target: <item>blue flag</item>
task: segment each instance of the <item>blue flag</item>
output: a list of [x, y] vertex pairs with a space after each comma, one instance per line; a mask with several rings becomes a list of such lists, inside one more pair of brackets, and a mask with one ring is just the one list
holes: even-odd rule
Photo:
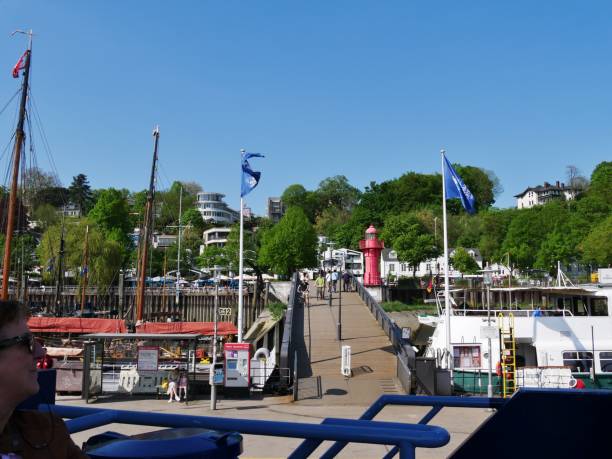
[[444, 175], [446, 195], [445, 199], [456, 198], [460, 199], [463, 206], [468, 213], [472, 214], [476, 212], [475, 203], [475, 199], [473, 195], [449, 162], [444, 154]]
[[261, 172], [252, 170], [250, 165], [248, 159], [255, 157], [264, 157], [264, 154], [256, 153], [242, 152], [242, 167], [241, 190], [241, 197], [245, 196], [249, 193], [256, 187], [260, 180]]

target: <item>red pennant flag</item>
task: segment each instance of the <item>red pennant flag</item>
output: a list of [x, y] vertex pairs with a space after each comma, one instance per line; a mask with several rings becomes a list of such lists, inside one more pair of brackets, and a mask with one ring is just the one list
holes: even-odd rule
[[27, 51], [25, 51], [16, 64], [13, 68], [12, 73], [13, 78], [18, 78], [20, 70], [24, 69], [25, 68], [24, 59], [27, 53]]

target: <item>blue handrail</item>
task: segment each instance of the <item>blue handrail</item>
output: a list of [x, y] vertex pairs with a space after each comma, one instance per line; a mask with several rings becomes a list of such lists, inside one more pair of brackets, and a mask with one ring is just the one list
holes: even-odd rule
[[[508, 400], [498, 398], [474, 397], [464, 398], [449, 396], [428, 396], [396, 395], [383, 395], [376, 400], [362, 415], [359, 419], [361, 421], [370, 421], [388, 405], [432, 406], [431, 410], [419, 421], [418, 425], [425, 425], [444, 407], [487, 408], [493, 408], [500, 409]], [[306, 457], [314, 451], [321, 443], [319, 440], [304, 440], [292, 454], [290, 458]], [[345, 441], [336, 441], [320, 458], [330, 458], [334, 457], [349, 443]], [[393, 448], [385, 457], [391, 458], [398, 452], [398, 448]]]
[[[111, 423], [146, 425], [162, 427], [196, 427], [224, 431], [233, 431], [245, 434], [299, 438], [305, 438], [307, 442], [322, 442], [328, 440], [334, 441], [394, 445], [400, 453], [400, 458], [414, 458], [416, 447], [436, 448], [447, 444], [450, 438], [448, 432], [441, 427], [365, 420], [327, 418], [320, 424], [316, 424], [239, 419], [155, 413], [54, 405], [40, 405], [39, 410], [49, 410], [63, 418], [71, 418], [66, 422], [69, 432], [73, 433]], [[303, 455], [296, 450], [291, 457], [307, 457], [310, 453]]]

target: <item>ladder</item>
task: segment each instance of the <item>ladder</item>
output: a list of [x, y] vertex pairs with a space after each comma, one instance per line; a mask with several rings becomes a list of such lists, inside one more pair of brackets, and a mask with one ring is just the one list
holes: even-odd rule
[[516, 345], [514, 333], [514, 317], [511, 312], [506, 318], [501, 312], [498, 317], [500, 344], [501, 385], [501, 392], [503, 397], [507, 398], [513, 395], [518, 388], [516, 378]]

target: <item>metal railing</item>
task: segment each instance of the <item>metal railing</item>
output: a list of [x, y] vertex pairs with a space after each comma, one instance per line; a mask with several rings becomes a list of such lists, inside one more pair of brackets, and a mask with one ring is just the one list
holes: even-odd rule
[[294, 325], [294, 312], [297, 307], [300, 307], [301, 296], [298, 291], [299, 275], [296, 271], [292, 277], [291, 286], [286, 313], [285, 314], [284, 327], [280, 351], [279, 368], [294, 369], [296, 365], [295, 334], [297, 329]]
[[[359, 420], [331, 418], [324, 419], [321, 424], [284, 422], [215, 417], [114, 410], [58, 405], [40, 405], [40, 411], [51, 411], [60, 417], [69, 419], [66, 423], [69, 433], [75, 433], [113, 423], [179, 428], [195, 427], [244, 434], [306, 439], [289, 457], [294, 459], [308, 457], [322, 441], [335, 441], [334, 447], [340, 446], [338, 451], [346, 444], [351, 442], [394, 446], [394, 456], [398, 451], [402, 459], [414, 458], [416, 447], [435, 448], [446, 445], [450, 439], [449, 433], [442, 427], [424, 425], [444, 406], [490, 406], [490, 404], [453, 405], [450, 401], [439, 401], [440, 397], [426, 398], [427, 402], [422, 404], [423, 397], [413, 397], [401, 396], [397, 399], [389, 398], [394, 396], [382, 396]], [[400, 405], [433, 405], [431, 412], [436, 411], [429, 418], [425, 417], [419, 424], [374, 421], [370, 420], [387, 404]], [[323, 457], [332, 457], [338, 454], [329, 452]], [[371, 410], [374, 415], [367, 419]]]
[[402, 337], [402, 332], [395, 322], [393, 322], [381, 306], [371, 295], [365, 287], [355, 277], [351, 277], [354, 288], [357, 293], [369, 309], [374, 317], [388, 337], [396, 353], [398, 361], [397, 377], [405, 391], [410, 392], [412, 385], [411, 371], [415, 366], [415, 354], [411, 346], [405, 345], [405, 341]]

